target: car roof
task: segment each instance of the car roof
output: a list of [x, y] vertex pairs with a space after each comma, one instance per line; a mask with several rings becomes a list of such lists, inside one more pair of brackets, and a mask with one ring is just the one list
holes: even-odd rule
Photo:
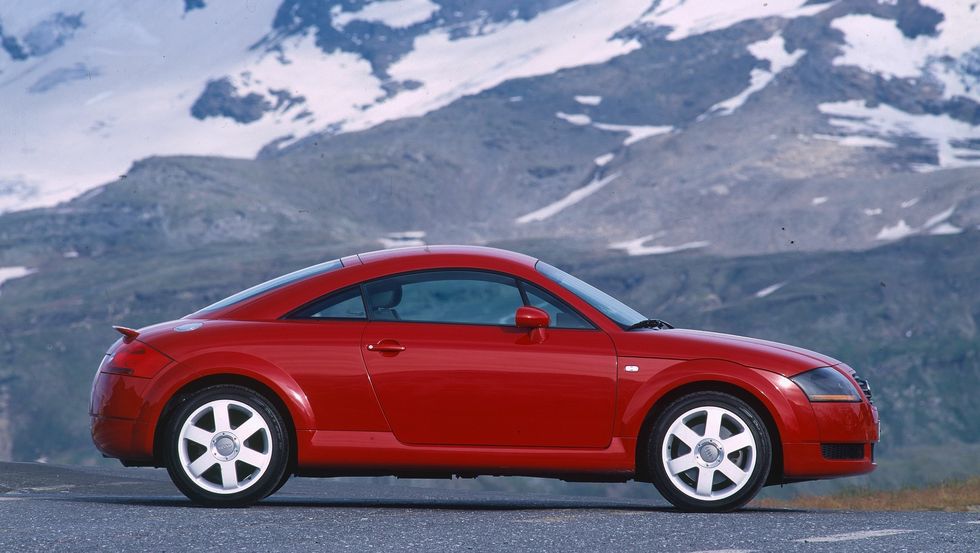
[[356, 256], [362, 264], [367, 264], [398, 259], [405, 260], [415, 257], [421, 257], [435, 255], [447, 260], [454, 259], [458, 261], [463, 261], [467, 259], [491, 259], [518, 264], [532, 268], [536, 265], [537, 259], [524, 254], [496, 248], [481, 246], [449, 245], [435, 245], [431, 246], [417, 246], [378, 250], [359, 254]]

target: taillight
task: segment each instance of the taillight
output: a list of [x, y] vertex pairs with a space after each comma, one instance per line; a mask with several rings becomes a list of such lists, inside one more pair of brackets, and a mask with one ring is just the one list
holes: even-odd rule
[[124, 344], [107, 359], [102, 371], [107, 373], [136, 376], [146, 378], [151, 378], [161, 369], [170, 363], [171, 359], [153, 348], [141, 342], [135, 340]]

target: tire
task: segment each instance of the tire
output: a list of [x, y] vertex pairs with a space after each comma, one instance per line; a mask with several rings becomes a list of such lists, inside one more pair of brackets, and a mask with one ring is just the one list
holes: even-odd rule
[[292, 472], [287, 469], [278, 483], [273, 488], [265, 497], [271, 496], [280, 490], [288, 481], [292, 477]]
[[681, 510], [697, 512], [726, 512], [740, 508], [750, 501], [765, 484], [772, 462], [772, 444], [768, 431], [756, 411], [738, 397], [718, 392], [696, 392], [679, 399], [670, 404], [656, 420], [647, 445], [647, 461], [653, 482], [664, 498]]
[[184, 400], [167, 422], [164, 454], [169, 475], [179, 490], [195, 503], [217, 507], [240, 507], [252, 504], [275, 492], [288, 478], [287, 469], [291, 445], [282, 415], [265, 397], [246, 387], [235, 385], [216, 385], [202, 389]]

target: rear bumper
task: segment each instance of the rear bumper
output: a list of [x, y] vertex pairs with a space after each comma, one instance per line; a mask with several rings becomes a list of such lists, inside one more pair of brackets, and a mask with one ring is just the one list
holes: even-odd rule
[[143, 405], [142, 394], [149, 380], [142, 378], [99, 372], [96, 376], [93, 386], [90, 410], [92, 440], [96, 447], [104, 456], [118, 458], [126, 462], [146, 462], [152, 460], [152, 445], [149, 439], [154, 429], [148, 424], [138, 418]]
[[91, 428], [93, 442], [98, 450], [108, 457], [118, 458], [126, 462], [147, 462], [152, 460], [152, 451], [148, 451], [145, 445], [145, 438], [152, 429], [146, 424], [140, 421], [93, 415], [91, 419]]

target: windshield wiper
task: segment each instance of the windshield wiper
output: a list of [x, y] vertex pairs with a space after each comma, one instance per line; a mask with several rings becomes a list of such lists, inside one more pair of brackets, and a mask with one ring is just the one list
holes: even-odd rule
[[633, 324], [628, 327], [627, 330], [631, 330], [647, 328], [656, 329], [672, 329], [676, 327], [664, 321], [657, 319], [646, 319]]

